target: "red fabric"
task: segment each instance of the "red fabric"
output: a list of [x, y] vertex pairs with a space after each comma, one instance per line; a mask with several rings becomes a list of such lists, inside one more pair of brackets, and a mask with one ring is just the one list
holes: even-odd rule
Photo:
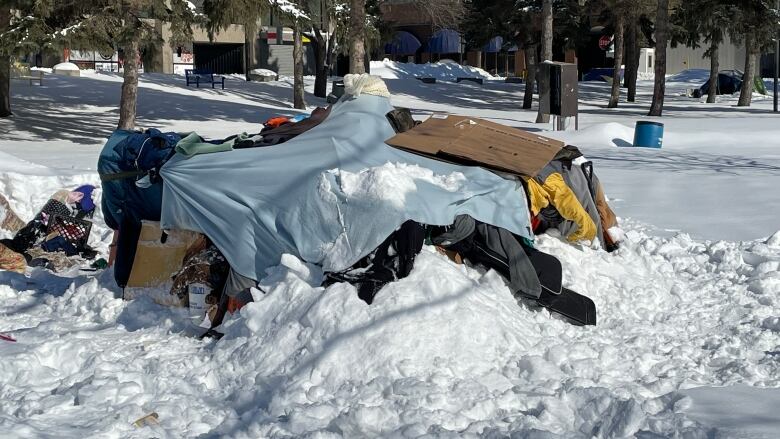
[[227, 311], [232, 314], [240, 310], [246, 303], [244, 303], [240, 301], [233, 297], [230, 297], [228, 300]]
[[531, 224], [533, 232], [534, 231], [536, 231], [541, 222], [538, 217], [538, 215], [534, 215], [531, 219]]

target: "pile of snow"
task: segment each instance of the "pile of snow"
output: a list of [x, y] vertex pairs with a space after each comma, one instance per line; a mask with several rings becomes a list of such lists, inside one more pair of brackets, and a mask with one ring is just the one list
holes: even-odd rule
[[75, 64], [69, 62], [60, 63], [55, 65], [52, 69], [53, 73], [55, 74], [71, 76], [80, 76], [81, 74], [79, 67]]
[[386, 202], [397, 209], [402, 209], [405, 204], [406, 195], [417, 191], [415, 180], [421, 180], [442, 188], [450, 192], [455, 192], [461, 190], [466, 177], [458, 171], [448, 175], [436, 175], [430, 170], [413, 164], [399, 163], [387, 163], [383, 166], [368, 168], [356, 173], [336, 169], [328, 172], [336, 174], [341, 186], [341, 190], [347, 197], [356, 199], [365, 202], [376, 203], [378, 208]]
[[250, 74], [258, 75], [263, 76], [271, 76], [276, 77], [277, 73], [271, 70], [267, 69], [257, 68], [258, 69], [254, 69], [250, 70]]
[[434, 63], [419, 64], [395, 62], [386, 58], [382, 61], [371, 61], [370, 68], [371, 74], [380, 76], [384, 79], [412, 79], [420, 77], [432, 77], [442, 81], [454, 81], [459, 77], [475, 77], [487, 79], [498, 79], [486, 71], [481, 68], [458, 64], [449, 59]]
[[58, 71], [76, 71], [80, 70], [78, 66], [76, 64], [69, 62], [65, 62], [57, 64], [51, 69], [56, 73]]

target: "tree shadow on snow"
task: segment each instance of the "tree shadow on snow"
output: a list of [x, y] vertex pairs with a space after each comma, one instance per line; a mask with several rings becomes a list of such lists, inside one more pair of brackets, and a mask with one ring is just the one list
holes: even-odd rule
[[[610, 151], [609, 156], [602, 156], [596, 152], [589, 154], [588, 158], [598, 162], [599, 167], [615, 165], [614, 167], [623, 170], [630, 170], [635, 169], [650, 170], [654, 169], [666, 173], [693, 171], [713, 171], [720, 173], [738, 175], [742, 173], [769, 175], [780, 175], [780, 166], [761, 162], [755, 159], [738, 156], [716, 155], [704, 155], [659, 149], [645, 148], [630, 148], [625, 150], [616, 148]], [[620, 139], [612, 139], [618, 146], [632, 146], [627, 142]], [[627, 143], [627, 145], [622, 145], [617, 142]]]
[[[20, 141], [61, 139], [84, 144], [100, 144], [115, 129], [119, 114], [118, 108], [121, 86], [120, 78], [114, 74], [117, 80], [108, 80], [85, 77], [76, 78], [50, 75], [42, 86], [27, 87], [16, 85], [12, 91], [14, 116], [4, 121], [0, 120], [0, 126], [8, 124], [7, 132], [2, 135], [3, 139]], [[261, 123], [271, 117], [281, 114], [293, 115], [303, 111], [291, 109], [292, 88], [233, 80], [227, 81], [226, 90], [196, 89], [185, 86], [183, 77], [169, 75], [149, 75], [142, 77], [138, 91], [137, 116], [139, 126], [159, 126], [170, 120], [194, 121], [207, 123], [221, 120], [243, 122], [254, 125], [245, 131], [259, 131]], [[235, 102], [235, 96], [256, 102], [256, 105]], [[144, 86], [144, 84], [155, 84], [166, 88], [161, 90]], [[309, 95], [308, 100], [312, 103], [319, 103], [320, 99]]]

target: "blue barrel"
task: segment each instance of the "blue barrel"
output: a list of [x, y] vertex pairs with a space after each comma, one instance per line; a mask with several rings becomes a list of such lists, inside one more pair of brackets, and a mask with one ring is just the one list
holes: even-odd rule
[[648, 121], [638, 121], [636, 124], [633, 146], [638, 147], [662, 148], [664, 127], [663, 123]]

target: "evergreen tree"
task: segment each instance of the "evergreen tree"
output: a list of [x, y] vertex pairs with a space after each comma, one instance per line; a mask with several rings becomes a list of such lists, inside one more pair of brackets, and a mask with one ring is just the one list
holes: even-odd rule
[[192, 40], [191, 26], [196, 18], [187, 0], [92, 0], [88, 1], [70, 0], [49, 1], [35, 0], [19, 0], [12, 3], [9, 9], [12, 13], [8, 28], [0, 38], [0, 57], [5, 59], [13, 53], [33, 53], [43, 50], [55, 50], [62, 47], [85, 50], [122, 50], [124, 54], [124, 79], [121, 92], [118, 128], [132, 130], [135, 126], [136, 103], [138, 80], [138, 61], [141, 50], [158, 46], [164, 42], [155, 24], [158, 20], [169, 24], [172, 35], [172, 45]]
[[204, 25], [210, 39], [216, 34], [232, 25], [243, 25], [245, 37], [244, 66], [246, 81], [250, 80], [250, 71], [253, 63], [254, 45], [256, 37], [258, 33], [257, 24], [264, 13], [270, 10], [270, 0], [205, 0], [202, 5], [203, 13], [206, 18]]
[[45, 48], [51, 49], [54, 36], [54, 28], [61, 23], [63, 19], [51, 16], [51, 5], [47, 2], [28, 0], [6, 0], [0, 3], [0, 117], [7, 117], [11, 115], [10, 87], [10, 72], [12, 57], [32, 53], [38, 53]]
[[672, 19], [675, 31], [673, 33], [673, 45], [680, 43], [692, 48], [697, 48], [702, 43], [709, 45], [704, 55], [710, 58], [710, 65], [709, 88], [707, 103], [714, 103], [716, 99], [719, 67], [719, 48], [723, 41], [728, 27], [731, 21], [733, 2], [729, 0], [689, 0], [684, 2], [676, 9]]
[[466, 39], [467, 46], [479, 50], [494, 37], [498, 36], [502, 37], [506, 44], [513, 44], [522, 50], [525, 58], [526, 72], [526, 85], [522, 108], [529, 110], [532, 106], [536, 67], [536, 53], [539, 47], [540, 35], [539, 17], [541, 12], [541, 2], [537, 0], [472, 0], [468, 4], [460, 27]]
[[618, 106], [620, 90], [620, 75], [622, 67], [625, 63], [624, 76], [626, 85], [629, 89], [629, 102], [634, 100], [639, 57], [638, 25], [643, 14], [651, 7], [655, 7], [655, 0], [597, 0], [592, 3], [602, 10], [601, 21], [608, 24], [608, 29], [612, 30], [614, 36], [613, 47], [614, 51], [613, 78], [608, 108], [614, 108]]
[[730, 3], [736, 7], [732, 9], [733, 14], [732, 25], [730, 29], [730, 33], [735, 41], [744, 42], [746, 49], [746, 55], [743, 82], [737, 106], [750, 106], [754, 87], [754, 79], [756, 75], [756, 61], [763, 48], [767, 47], [778, 34], [778, 24], [780, 16], [775, 8], [775, 0], [735, 0]]

